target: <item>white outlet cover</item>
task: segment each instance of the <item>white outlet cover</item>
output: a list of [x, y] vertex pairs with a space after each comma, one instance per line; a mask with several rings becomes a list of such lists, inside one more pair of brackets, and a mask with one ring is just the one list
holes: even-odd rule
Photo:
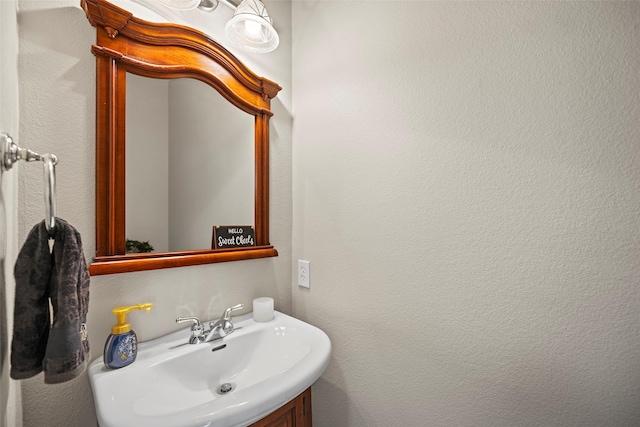
[[302, 287], [310, 288], [310, 261], [300, 260], [298, 262], [298, 285]]

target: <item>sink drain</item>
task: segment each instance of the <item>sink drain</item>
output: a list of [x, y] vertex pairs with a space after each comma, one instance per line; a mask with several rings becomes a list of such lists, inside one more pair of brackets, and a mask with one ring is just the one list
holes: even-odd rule
[[223, 395], [227, 394], [234, 390], [237, 386], [233, 383], [224, 383], [218, 387], [217, 392], [218, 394]]

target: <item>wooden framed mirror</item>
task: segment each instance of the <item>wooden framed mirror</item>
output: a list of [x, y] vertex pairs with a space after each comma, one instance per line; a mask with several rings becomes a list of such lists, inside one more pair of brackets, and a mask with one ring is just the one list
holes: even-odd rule
[[[96, 61], [96, 255], [89, 269], [91, 275], [109, 274], [277, 256], [277, 251], [269, 242], [269, 119], [273, 114], [270, 108], [270, 100], [276, 96], [281, 87], [275, 83], [253, 73], [228, 51], [199, 31], [179, 25], [152, 23], [136, 18], [131, 13], [104, 0], [82, 0], [81, 4], [91, 25], [96, 26], [97, 38], [92, 48]], [[146, 253], [126, 254], [127, 229], [127, 175], [126, 171], [127, 151], [127, 83], [133, 78], [197, 80], [201, 87], [223, 97], [225, 102], [253, 118], [248, 123], [253, 125], [254, 202], [253, 210], [255, 246], [224, 249], [198, 248], [191, 250], [180, 249]], [[201, 232], [207, 240], [211, 241], [211, 227]], [[203, 190], [211, 182], [201, 182]], [[199, 158], [196, 151], [190, 154], [195, 159]], [[211, 226], [223, 224], [213, 222]]]

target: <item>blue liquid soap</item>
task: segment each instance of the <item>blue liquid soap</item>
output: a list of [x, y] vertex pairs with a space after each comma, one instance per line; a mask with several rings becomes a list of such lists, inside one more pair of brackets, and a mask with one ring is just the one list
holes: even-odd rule
[[113, 369], [121, 368], [134, 362], [137, 355], [137, 338], [134, 331], [130, 331], [127, 333], [115, 335], [110, 334], [105, 344], [104, 355], [104, 362], [107, 367]]
[[139, 304], [135, 306], [128, 306], [115, 308], [112, 312], [118, 318], [118, 323], [112, 327], [112, 332], [105, 343], [103, 358], [106, 366], [111, 369], [116, 369], [124, 367], [134, 362], [136, 358], [138, 345], [136, 333], [131, 328], [130, 324], [126, 322], [126, 314], [133, 310], [146, 309], [148, 313], [152, 305], [150, 302], [145, 304]]

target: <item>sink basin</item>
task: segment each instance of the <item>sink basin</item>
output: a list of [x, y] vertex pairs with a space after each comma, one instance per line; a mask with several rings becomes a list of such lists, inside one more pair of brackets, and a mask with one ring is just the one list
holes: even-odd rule
[[331, 352], [331, 341], [323, 331], [302, 321], [276, 311], [272, 321], [264, 323], [253, 322], [252, 314], [234, 317], [235, 331], [221, 340], [193, 345], [186, 344], [191, 333], [188, 328], [139, 345], [137, 359], [132, 365], [116, 370], [106, 369], [102, 357], [93, 362], [88, 369], [100, 427], [205, 427], [222, 427], [245, 426], [260, 419], [294, 398], [317, 380], [327, 367]]

